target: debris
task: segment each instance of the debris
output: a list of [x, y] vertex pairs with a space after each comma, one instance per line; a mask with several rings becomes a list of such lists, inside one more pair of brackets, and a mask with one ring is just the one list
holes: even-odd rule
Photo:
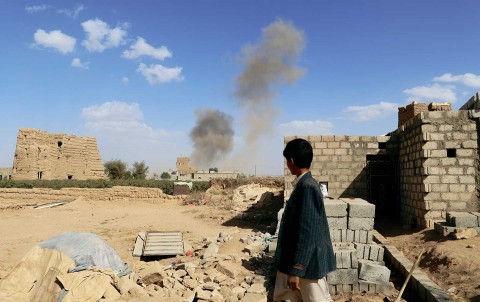
[[469, 248], [475, 248], [475, 245], [474, 244], [470, 244], [465, 247]]
[[68, 202], [61, 201], [59, 202], [54, 202], [38, 205], [37, 205], [32, 208], [36, 209], [40, 209], [49, 208], [60, 206], [65, 204]]
[[473, 228], [469, 228], [462, 230], [458, 230], [454, 233], [452, 235], [454, 239], [466, 239], [476, 237], [478, 234], [477, 230]]

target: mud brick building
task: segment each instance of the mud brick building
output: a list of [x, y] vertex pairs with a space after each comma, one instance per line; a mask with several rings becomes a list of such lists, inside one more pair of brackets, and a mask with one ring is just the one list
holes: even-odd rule
[[[403, 224], [424, 227], [433, 227], [434, 221], [445, 220], [447, 211], [478, 211], [480, 207], [479, 196], [480, 183], [478, 147], [480, 111], [480, 96], [477, 92], [460, 110], [451, 110], [450, 104], [429, 103], [431, 104], [413, 103], [399, 109], [399, 128], [384, 136], [357, 136], [337, 135], [301, 137], [310, 141], [314, 149], [314, 157], [311, 171], [316, 180], [327, 185], [329, 196], [336, 198], [356, 197], [365, 199], [377, 206], [377, 213], [399, 218]], [[294, 178], [285, 166], [286, 197], [291, 191], [291, 182]], [[285, 137], [285, 143], [296, 137]]]
[[13, 164], [12, 179], [24, 179], [28, 180], [39, 179], [77, 179], [81, 180], [90, 179], [98, 179], [105, 178], [104, 169], [95, 137], [78, 137], [74, 135], [62, 134], [54, 134], [35, 129], [24, 128], [19, 129]]

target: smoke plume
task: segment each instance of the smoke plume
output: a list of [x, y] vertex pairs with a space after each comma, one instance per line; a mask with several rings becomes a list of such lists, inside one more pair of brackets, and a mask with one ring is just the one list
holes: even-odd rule
[[191, 140], [193, 141], [194, 149], [192, 156], [192, 161], [194, 165], [204, 168], [210, 168], [212, 163], [222, 158], [230, 152], [233, 146], [233, 138], [234, 132], [232, 128], [232, 117], [220, 111], [213, 109], [205, 109], [203, 110], [197, 109], [195, 113], [197, 117], [196, 126], [191, 130], [190, 135]]
[[273, 123], [276, 111], [273, 105], [273, 101], [276, 96], [274, 89], [277, 84], [290, 84], [294, 82], [304, 74], [304, 70], [296, 66], [300, 54], [304, 48], [304, 37], [302, 32], [297, 29], [291, 24], [282, 20], [278, 20], [262, 29], [262, 37], [257, 45], [249, 45], [243, 48], [241, 59], [244, 65], [244, 71], [236, 78], [235, 96], [240, 106], [245, 110], [246, 115], [247, 135], [246, 133], [247, 144], [255, 144], [261, 135], [268, 133], [273, 130]]

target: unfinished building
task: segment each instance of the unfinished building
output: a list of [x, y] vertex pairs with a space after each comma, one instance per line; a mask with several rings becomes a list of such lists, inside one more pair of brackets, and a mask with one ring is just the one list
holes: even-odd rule
[[12, 178], [17, 180], [22, 179], [26, 180], [43, 179], [49, 180], [56, 179], [76, 179], [80, 180], [105, 178], [102, 161], [95, 137], [78, 137], [74, 135], [62, 134], [54, 134], [35, 129], [23, 128], [18, 133], [13, 165]]
[[12, 169], [10, 168], [0, 168], [0, 180], [7, 180], [11, 179], [12, 175]]
[[[480, 208], [478, 192], [480, 179], [478, 145], [480, 112], [476, 112], [480, 106], [480, 98], [478, 92], [459, 110], [452, 110], [449, 104], [432, 103], [428, 104], [414, 103], [399, 109], [399, 128], [385, 136], [354, 136], [336, 135], [303, 137], [311, 142], [314, 149], [314, 157], [311, 171], [316, 180], [327, 185], [329, 196], [336, 198], [360, 197], [374, 203], [380, 214], [399, 217], [403, 224], [424, 227], [433, 227], [436, 220], [445, 220], [447, 211], [476, 211]], [[294, 178], [285, 166], [286, 197], [291, 189], [291, 182]], [[285, 137], [285, 143], [296, 137]]]

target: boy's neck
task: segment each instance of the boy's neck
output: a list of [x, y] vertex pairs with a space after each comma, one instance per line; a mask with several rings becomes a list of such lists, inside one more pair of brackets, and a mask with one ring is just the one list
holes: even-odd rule
[[297, 178], [298, 177], [309, 171], [309, 169], [307, 168], [299, 168], [296, 172], [295, 174]]

